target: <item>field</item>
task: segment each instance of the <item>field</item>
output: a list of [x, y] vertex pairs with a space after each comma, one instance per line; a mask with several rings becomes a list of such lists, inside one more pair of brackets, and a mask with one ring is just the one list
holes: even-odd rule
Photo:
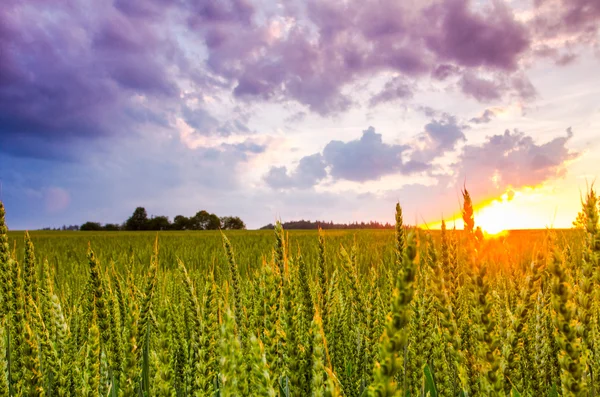
[[[599, 269], [598, 211], [595, 196], [590, 193], [584, 212], [588, 230], [515, 231], [496, 238], [482, 238], [474, 229], [431, 231], [403, 228], [401, 208], [396, 206], [396, 231], [285, 231], [279, 226], [274, 231], [183, 232], [7, 232], [4, 223], [4, 208], [0, 208], [0, 395], [20, 396], [460, 396], [594, 396], [600, 388]], [[468, 196], [464, 218], [472, 220]]]

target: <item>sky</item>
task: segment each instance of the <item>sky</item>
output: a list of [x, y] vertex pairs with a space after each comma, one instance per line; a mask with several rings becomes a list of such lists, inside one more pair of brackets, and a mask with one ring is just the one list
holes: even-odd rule
[[406, 223], [436, 225], [442, 218], [452, 221], [460, 207], [461, 188], [466, 185], [476, 206], [475, 221], [488, 231], [519, 228], [569, 227], [580, 207], [580, 195], [600, 173], [600, 0], [282, 0], [4, 0], [0, 12], [0, 198], [6, 206], [8, 227], [17, 230], [91, 222], [123, 222], [137, 206], [145, 206], [149, 215], [190, 216], [202, 209], [221, 215], [238, 215], [253, 229], [277, 220], [393, 221], [395, 202], [401, 202]]

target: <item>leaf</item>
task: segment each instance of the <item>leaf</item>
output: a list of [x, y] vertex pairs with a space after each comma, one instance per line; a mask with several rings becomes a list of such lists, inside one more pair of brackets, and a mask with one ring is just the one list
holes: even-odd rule
[[431, 397], [437, 397], [437, 390], [435, 384], [434, 378], [431, 370], [428, 365], [425, 365], [424, 370], [424, 377], [425, 375], [424, 383], [425, 381], [424, 395], [428, 395]]
[[556, 385], [554, 384], [551, 389], [549, 393], [549, 397], [559, 397], [559, 396]]
[[[290, 392], [288, 379], [287, 375], [285, 378], [281, 378], [279, 382], [278, 382], [280, 394], [281, 397], [290, 397]], [[285, 387], [284, 385], [285, 382]]]
[[511, 396], [514, 397], [521, 397], [521, 395], [515, 387], [513, 385], [513, 388], [511, 390]]

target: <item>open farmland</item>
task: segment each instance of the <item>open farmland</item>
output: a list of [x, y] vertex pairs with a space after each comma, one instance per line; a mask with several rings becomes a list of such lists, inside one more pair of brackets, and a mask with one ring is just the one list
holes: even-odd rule
[[[7, 232], [4, 222], [4, 208], [0, 207], [1, 334], [0, 343], [0, 395], [22, 396], [350, 396], [597, 395], [600, 367], [597, 282], [600, 276], [596, 198], [591, 192], [585, 210], [588, 234], [581, 230], [514, 231], [495, 238], [481, 238], [474, 229], [429, 231], [403, 227], [401, 207], [396, 208], [396, 231], [284, 231], [279, 225], [272, 231], [190, 232]], [[473, 216], [466, 194], [465, 225]]]

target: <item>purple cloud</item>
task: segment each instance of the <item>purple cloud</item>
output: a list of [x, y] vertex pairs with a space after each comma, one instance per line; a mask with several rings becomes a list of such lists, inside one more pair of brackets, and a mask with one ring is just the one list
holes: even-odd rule
[[[245, 106], [259, 102], [296, 103], [321, 116], [337, 115], [359, 104], [352, 88], [366, 79], [386, 73], [397, 76], [367, 102], [373, 107], [399, 98], [410, 99], [414, 88], [402, 82], [431, 78], [454, 86], [451, 76], [461, 75], [458, 84], [464, 94], [482, 102], [504, 99], [508, 93], [530, 102], [537, 92], [519, 68], [523, 57], [528, 57], [532, 38], [551, 38], [561, 35], [596, 37], [600, 8], [594, 0], [538, 0], [531, 27], [515, 19], [506, 2], [495, 2], [487, 9], [477, 11], [475, 3], [467, 0], [436, 0], [423, 6], [390, 0], [341, 1], [315, 0], [273, 8], [252, 0], [140, 0], [86, 3], [75, 0], [48, 3], [34, 0], [7, 0], [0, 11], [0, 150], [13, 155], [52, 158], [75, 158], [88, 140], [105, 140], [158, 128], [169, 134], [177, 133], [175, 121], [183, 117], [198, 130], [223, 135], [251, 132], [248, 120], [236, 117], [221, 119], [202, 106], [190, 114], [187, 101], [209, 96], [220, 105]], [[491, 81], [477, 76], [492, 76]]]
[[[462, 129], [457, 125], [454, 117], [447, 116], [442, 121], [433, 120], [425, 126], [425, 131], [423, 135], [426, 145], [424, 149], [417, 150], [409, 145], [391, 144], [383, 142], [382, 135], [376, 132], [373, 126], [363, 131], [361, 138], [345, 142], [337, 140], [330, 141], [324, 148], [322, 152], [303, 157], [294, 171], [290, 172], [285, 166], [271, 167], [263, 179], [270, 187], [279, 189], [286, 188], [310, 188], [329, 175], [333, 181], [344, 180], [358, 182], [377, 180], [384, 176], [392, 174], [399, 174], [408, 175], [429, 170], [431, 166], [431, 161], [455, 147], [457, 142], [465, 139]], [[410, 159], [404, 162], [402, 158], [404, 154], [410, 154]]]
[[[42, 2], [32, 8], [20, 3], [9, 3], [0, 10], [0, 25], [5, 27], [0, 34], [0, 53], [3, 58], [1, 75], [10, 77], [0, 80], [0, 150], [17, 155], [39, 157], [68, 158], [73, 145], [80, 141], [125, 133], [136, 129], [150, 120], [160, 120], [159, 111], [152, 110], [150, 103], [138, 103], [134, 95], [143, 95], [152, 98], [172, 98], [177, 91], [172, 75], [167, 72], [166, 56], [175, 55], [171, 43], [159, 37], [154, 30], [135, 23], [114, 10], [99, 10], [88, 19], [82, 6], [75, 2], [53, 3], [51, 12], [46, 12], [49, 6]], [[143, 113], [158, 113], [155, 117], [136, 119]]]
[[271, 187], [276, 189], [297, 188], [303, 189], [312, 187], [327, 176], [326, 165], [321, 154], [318, 153], [313, 155], [303, 157], [294, 171], [289, 173], [286, 166], [278, 167], [272, 167], [264, 177], [264, 181]]
[[598, 43], [598, 38], [597, 34], [599, 30], [598, 21], [600, 21], [600, 3], [595, 0], [537, 0], [533, 2], [535, 6], [534, 30], [537, 35], [542, 38], [559, 38], [565, 35], [574, 35], [576, 39], [574, 41], [594, 44]]
[[442, 64], [440, 65], [439, 65], [433, 70], [432, 75], [433, 78], [440, 81], [445, 80], [449, 77], [455, 74], [460, 70], [457, 66], [449, 64]]
[[369, 105], [373, 107], [379, 104], [394, 101], [400, 99], [408, 99], [412, 98], [413, 94], [412, 90], [409, 84], [399, 77], [395, 77], [388, 81], [386, 83], [381, 91], [375, 95], [371, 97], [369, 101]]
[[371, 180], [376, 180], [386, 175], [395, 173], [403, 170], [403, 165], [401, 156], [409, 147], [405, 145], [386, 144], [382, 140], [382, 135], [375, 132], [374, 127], [370, 127], [364, 131], [360, 139], [347, 142], [337, 141], [332, 141], [326, 145], [323, 151], [323, 156], [326, 162], [331, 168], [330, 174], [335, 179], [341, 179], [359, 182]]
[[431, 168], [431, 161], [442, 156], [446, 153], [455, 149], [458, 143], [466, 140], [463, 130], [466, 127], [458, 125], [455, 117], [449, 115], [445, 115], [441, 120], [433, 120], [425, 125], [423, 133], [419, 135], [421, 143], [421, 147], [413, 150], [411, 157], [411, 161], [421, 164], [428, 164], [428, 168]]
[[427, 11], [428, 28], [434, 27], [426, 39], [428, 47], [437, 54], [440, 58], [454, 61], [463, 66], [472, 67], [485, 66], [505, 70], [516, 70], [518, 57], [529, 47], [529, 36], [526, 27], [515, 20], [511, 10], [501, 2], [495, 2], [493, 8], [484, 14], [475, 13], [469, 9], [470, 2], [466, 0], [449, 0], [433, 6]]
[[485, 109], [483, 113], [479, 116], [470, 119], [470, 122], [477, 124], [485, 124], [491, 122], [491, 121], [496, 115], [495, 111], [494, 110], [487, 108], [489, 109]]
[[574, 134], [568, 128], [566, 136], [558, 137], [541, 144], [537, 144], [532, 137], [518, 131], [511, 132], [507, 130], [501, 135], [489, 136], [482, 145], [467, 145], [455, 166], [457, 180], [466, 180], [467, 185], [480, 197], [489, 197], [504, 193], [509, 188], [521, 188], [527, 186], [534, 187], [550, 179], [563, 177], [566, 172], [566, 162], [578, 157], [579, 153], [570, 150], [566, 145]]
[[496, 81], [480, 78], [470, 72], [463, 75], [459, 83], [461, 89], [464, 94], [473, 98], [481, 102], [488, 102], [499, 99], [502, 97], [505, 91], [503, 84]]

